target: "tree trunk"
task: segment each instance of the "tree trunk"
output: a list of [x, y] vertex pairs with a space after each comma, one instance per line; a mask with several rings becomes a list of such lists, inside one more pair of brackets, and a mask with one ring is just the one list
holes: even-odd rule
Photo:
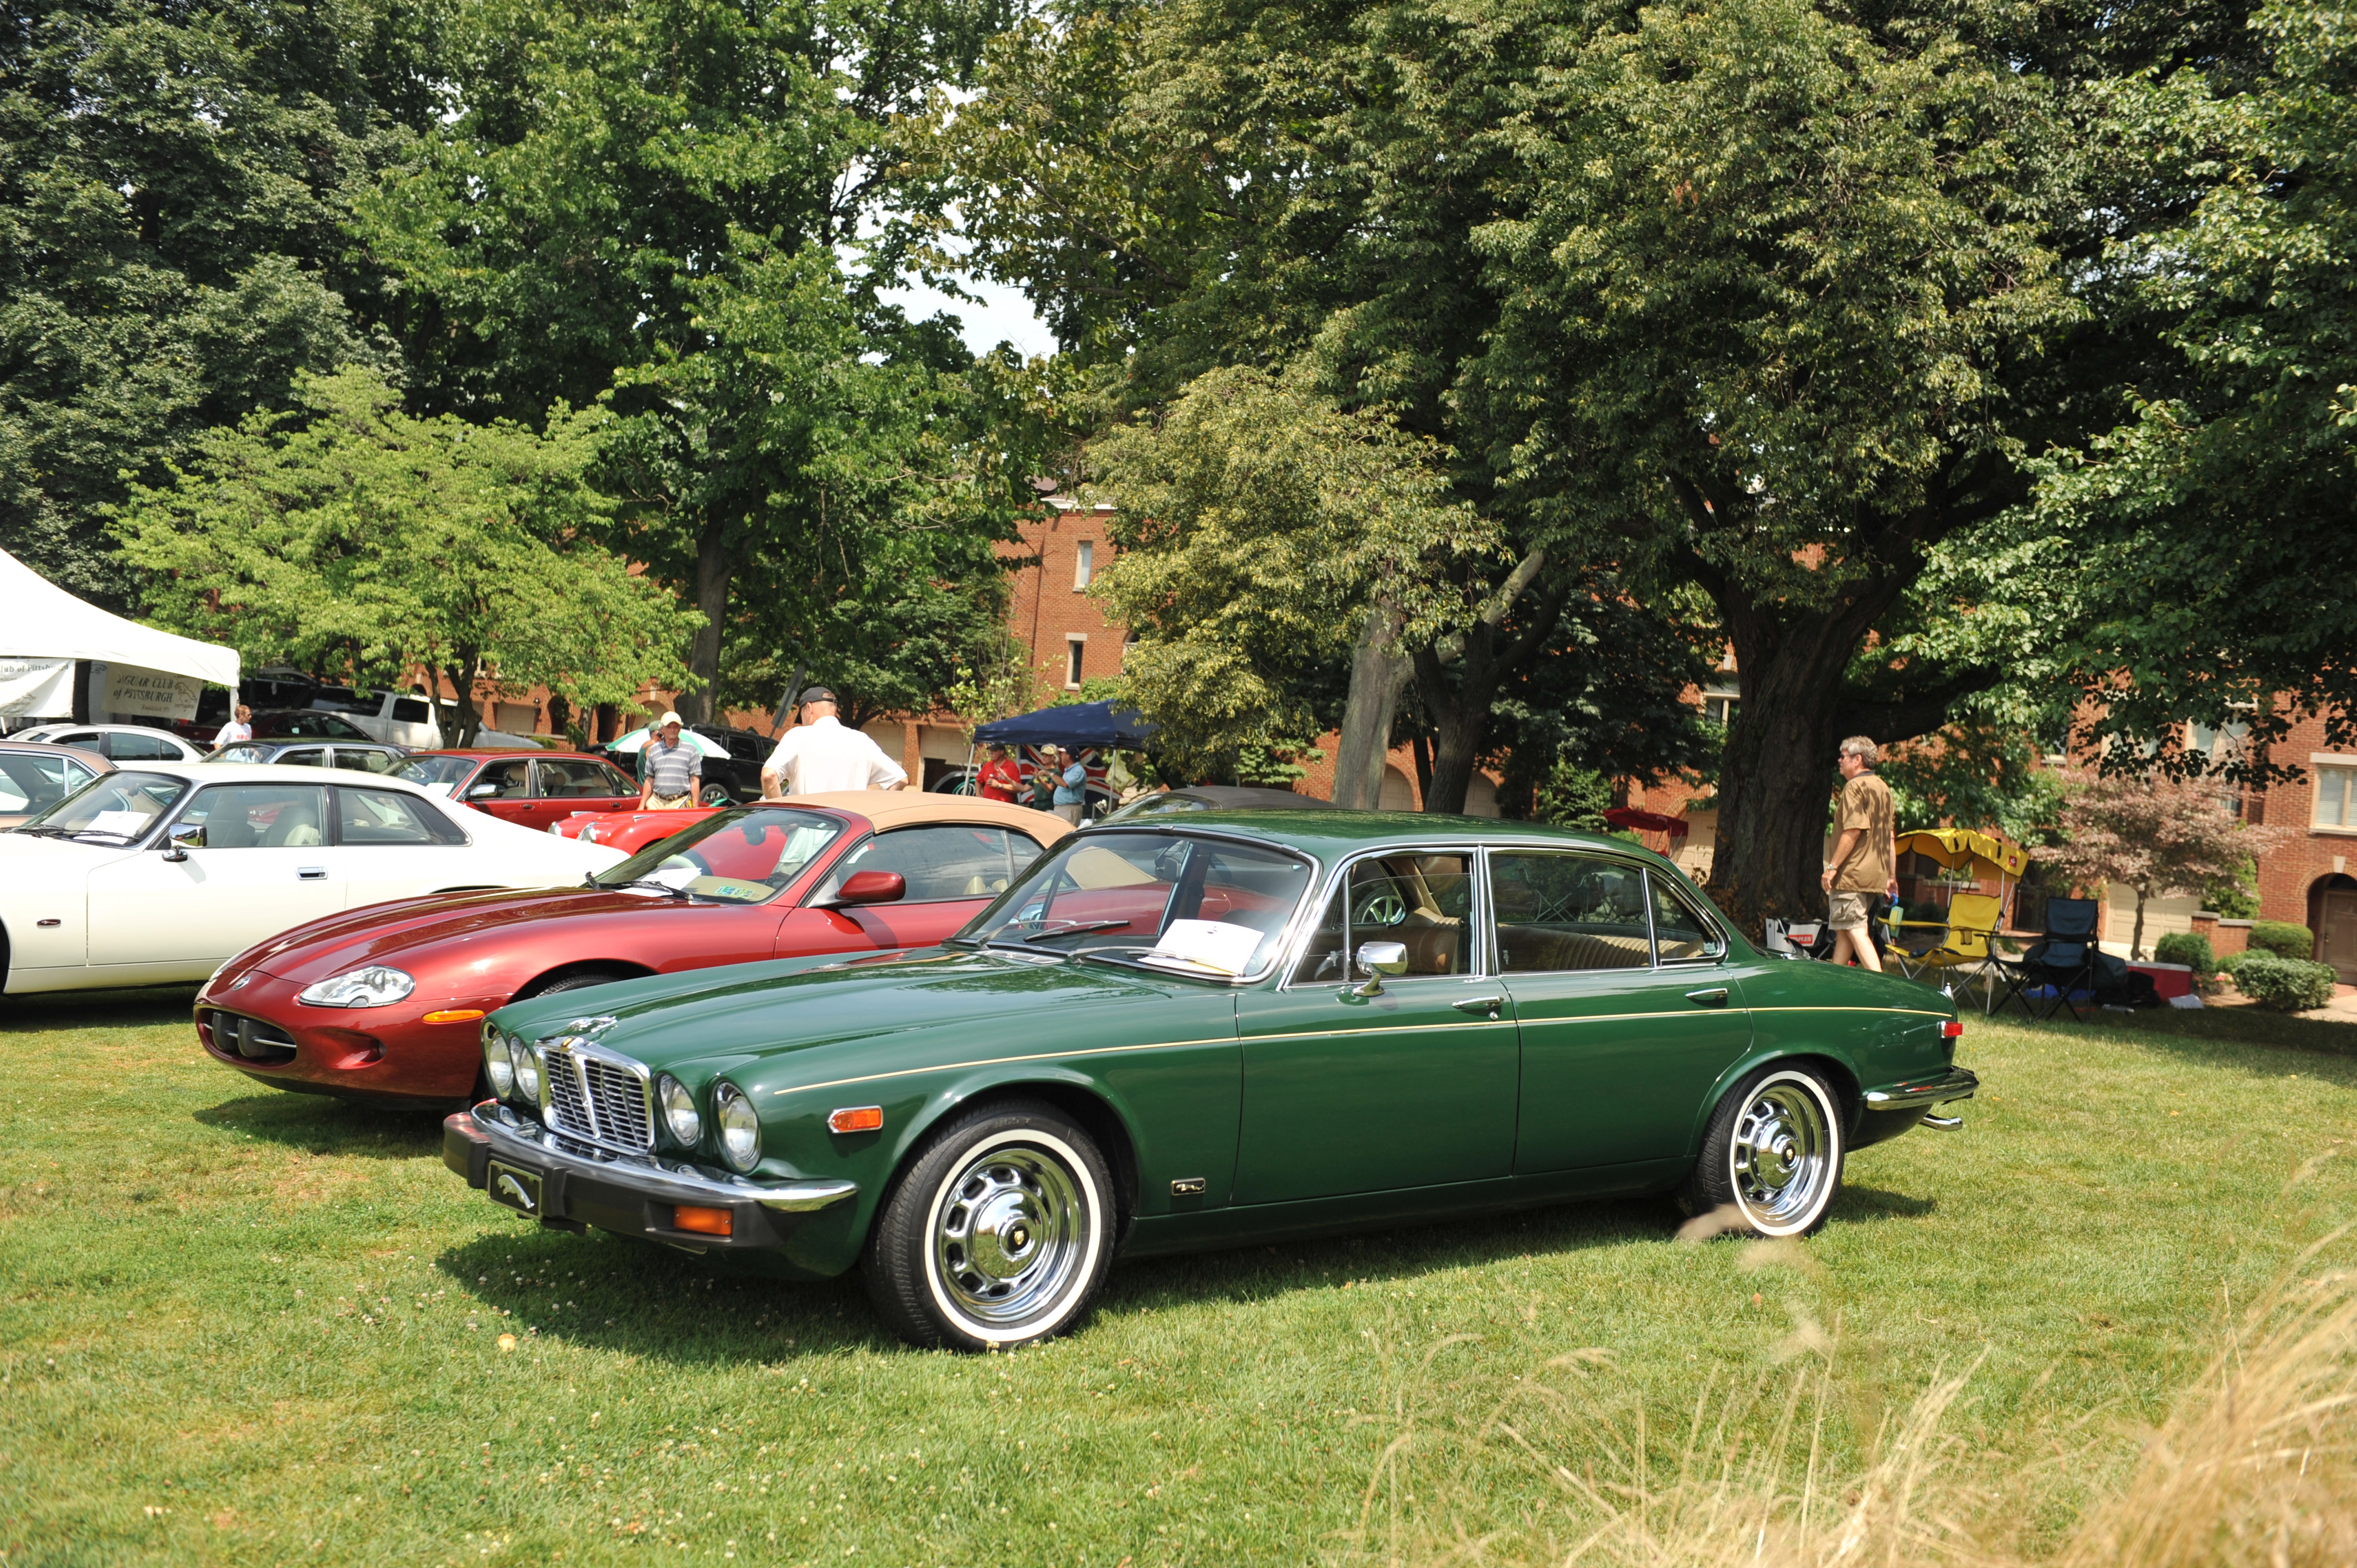
[[467, 749], [474, 746], [482, 727], [480, 713], [476, 702], [473, 688], [479, 658], [468, 650], [457, 650], [457, 661], [446, 668], [444, 673], [450, 682], [454, 693], [453, 703], [457, 718], [457, 736], [449, 742], [451, 749]]
[[2135, 961], [2143, 961], [2146, 956], [2142, 940], [2144, 934], [2147, 894], [2145, 888], [2137, 887], [2136, 892], [2136, 901], [2131, 948], [2131, 959]]
[[1353, 656], [1346, 708], [1338, 742], [1333, 803], [1340, 808], [1372, 810], [1379, 808], [1393, 717], [1411, 669], [1411, 659], [1383, 645], [1396, 634], [1401, 619], [1395, 607], [1379, 599], [1368, 611]]
[[701, 690], [681, 693], [675, 705], [687, 723], [716, 723], [720, 650], [734, 563], [728, 551], [725, 525], [716, 519], [706, 522], [698, 542], [695, 607], [705, 617], [705, 624], [694, 634], [689, 670], [701, 684]]
[[[1561, 592], [1542, 596], [1524, 631], [1511, 635], [1503, 629], [1507, 616], [1542, 570], [1547, 554], [1542, 546], [1528, 553], [1502, 585], [1493, 604], [1470, 626], [1442, 642], [1416, 650], [1412, 657], [1415, 679], [1434, 730], [1433, 758], [1422, 809], [1428, 812], [1461, 813], [1488, 729], [1491, 705], [1504, 677], [1539, 649], [1562, 612]], [[1453, 689], [1447, 680], [1447, 671], [1453, 664], [1458, 675]]]
[[1747, 649], [1738, 637], [1739, 699], [1729, 726], [1719, 774], [1717, 834], [1710, 877], [1711, 897], [1745, 929], [1758, 932], [1764, 918], [1815, 919], [1825, 912], [1821, 881], [1829, 800], [1838, 770], [1835, 759], [1844, 703], [1840, 680], [1854, 642], [1821, 627], [1813, 639], [1792, 639], [1781, 647]]

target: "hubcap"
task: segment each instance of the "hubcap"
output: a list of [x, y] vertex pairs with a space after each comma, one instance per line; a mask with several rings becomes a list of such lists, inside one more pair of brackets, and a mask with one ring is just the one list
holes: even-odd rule
[[1802, 1084], [1788, 1079], [1768, 1083], [1756, 1092], [1738, 1122], [1730, 1151], [1733, 1182], [1737, 1199], [1764, 1230], [1791, 1230], [1813, 1215], [1832, 1180], [1833, 1140], [1818, 1101]]
[[962, 1313], [996, 1326], [1020, 1323], [1058, 1300], [1071, 1283], [1088, 1249], [1088, 1218], [1076, 1178], [1060, 1159], [1039, 1148], [1017, 1145], [994, 1149], [975, 1158], [946, 1187], [937, 1207], [933, 1247], [937, 1273], [946, 1292]]

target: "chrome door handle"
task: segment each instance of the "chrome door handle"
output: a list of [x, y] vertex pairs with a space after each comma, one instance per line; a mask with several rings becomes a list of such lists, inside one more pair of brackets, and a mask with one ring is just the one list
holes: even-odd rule
[[1464, 999], [1451, 1004], [1455, 1010], [1470, 1014], [1485, 1014], [1493, 1020], [1498, 1018], [1501, 999], [1496, 995]]
[[327, 868], [320, 866], [305, 866], [297, 868], [297, 878], [308, 880], [324, 879], [328, 875]]
[[1686, 993], [1687, 1000], [1701, 1005], [1711, 1006], [1724, 1005], [1729, 999], [1730, 993], [1727, 987], [1715, 987]]

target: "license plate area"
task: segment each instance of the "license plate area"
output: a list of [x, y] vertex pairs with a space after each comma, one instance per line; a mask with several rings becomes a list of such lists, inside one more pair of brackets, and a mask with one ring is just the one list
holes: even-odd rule
[[536, 1218], [544, 1214], [544, 1176], [539, 1173], [509, 1165], [495, 1160], [487, 1165], [485, 1191], [494, 1202]]

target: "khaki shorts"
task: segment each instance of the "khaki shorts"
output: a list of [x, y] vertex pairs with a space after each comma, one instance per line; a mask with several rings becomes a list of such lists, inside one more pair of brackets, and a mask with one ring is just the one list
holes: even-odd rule
[[1830, 892], [1828, 928], [1834, 930], [1863, 930], [1868, 924], [1872, 895], [1857, 892], [1836, 891]]
[[695, 802], [692, 792], [683, 792], [676, 795], [653, 795], [649, 797], [644, 809], [661, 811], [692, 810]]

